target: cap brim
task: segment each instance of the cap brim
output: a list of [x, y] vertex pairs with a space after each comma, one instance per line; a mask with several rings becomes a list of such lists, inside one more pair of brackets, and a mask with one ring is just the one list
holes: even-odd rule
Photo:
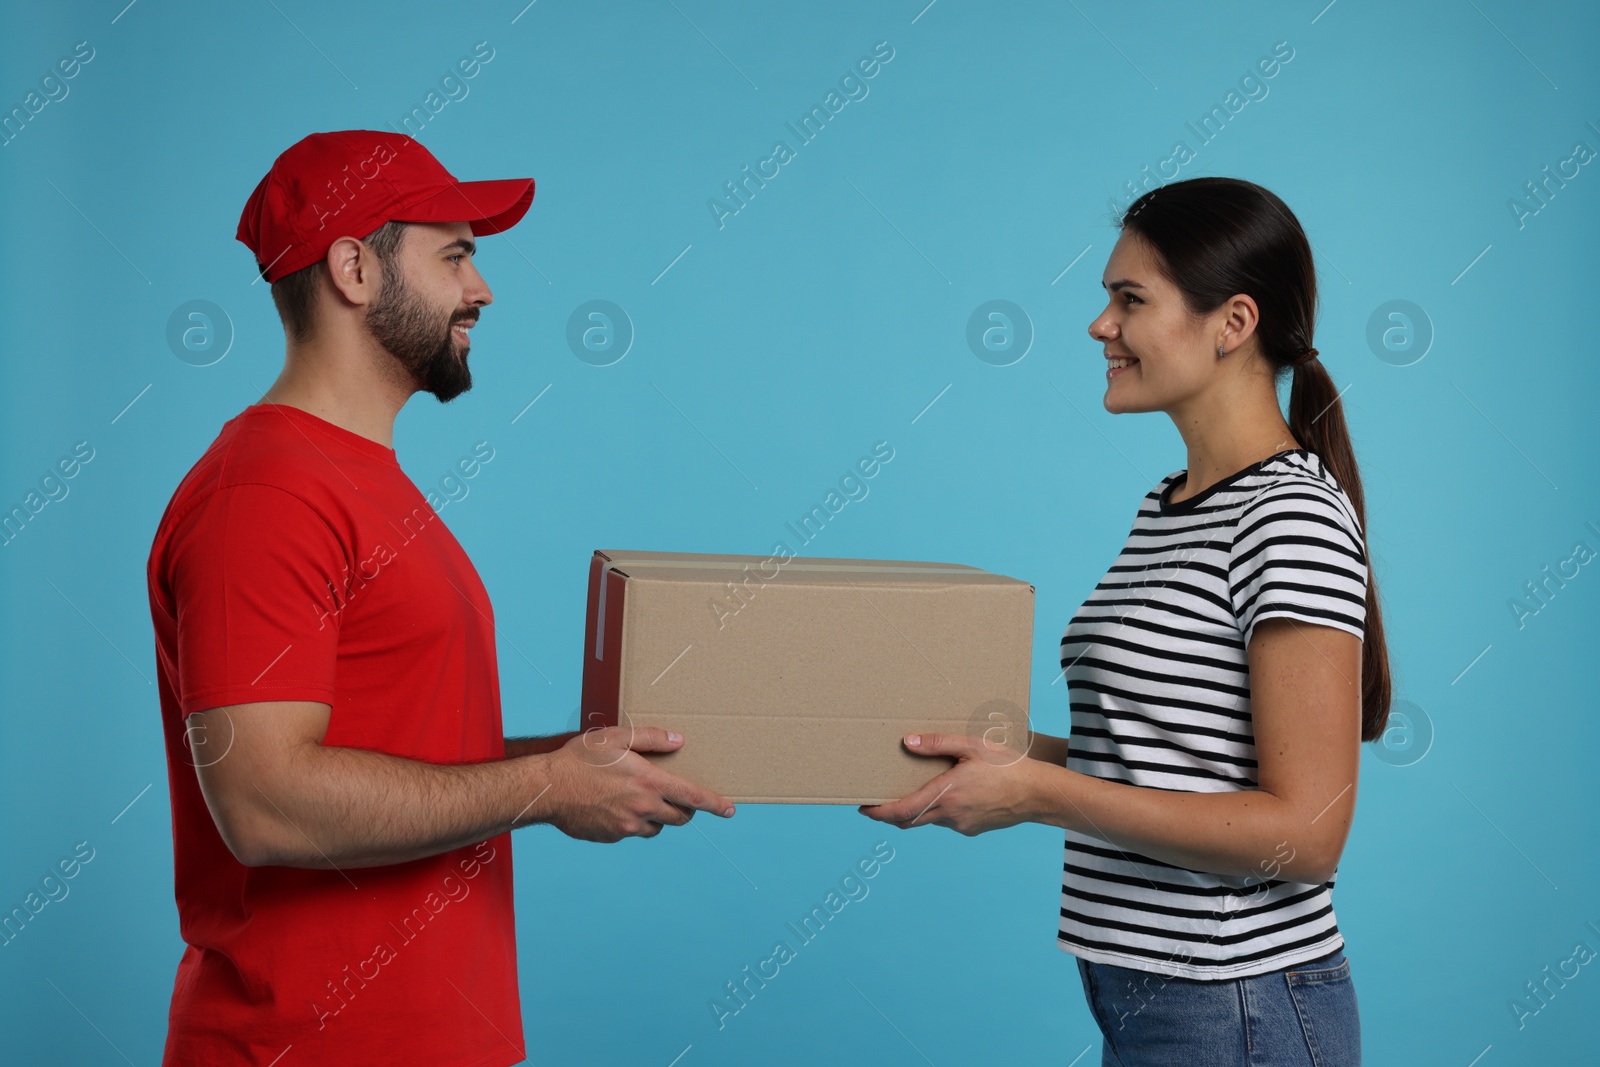
[[535, 182], [530, 178], [457, 182], [395, 214], [394, 220], [405, 222], [469, 222], [474, 235], [479, 236], [501, 232], [515, 225], [527, 211], [534, 196]]

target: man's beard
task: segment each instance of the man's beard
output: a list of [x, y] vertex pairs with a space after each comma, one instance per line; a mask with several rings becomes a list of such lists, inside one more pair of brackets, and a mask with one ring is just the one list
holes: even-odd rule
[[466, 362], [465, 350], [458, 356], [451, 320], [440, 326], [434, 310], [430, 308], [407, 287], [396, 263], [386, 264], [381, 290], [368, 311], [366, 322], [374, 338], [405, 370], [420, 390], [430, 392], [441, 402], [447, 402], [471, 388], [471, 374]]

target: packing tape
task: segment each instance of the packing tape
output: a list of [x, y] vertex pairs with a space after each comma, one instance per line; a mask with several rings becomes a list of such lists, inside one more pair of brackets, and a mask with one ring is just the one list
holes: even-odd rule
[[[746, 569], [750, 564], [719, 563], [713, 560], [654, 560], [641, 557], [621, 557], [609, 558], [601, 572], [594, 647], [596, 660], [604, 660], [603, 651], [608, 575], [611, 570], [631, 567], [670, 567], [712, 569]], [[837, 571], [885, 573], [950, 574], [987, 574], [980, 569], [968, 566], [911, 561], [883, 564], [842, 564], [803, 560], [779, 563], [779, 568], [795, 568], [808, 571]], [[762, 562], [776, 557], [761, 557]]]

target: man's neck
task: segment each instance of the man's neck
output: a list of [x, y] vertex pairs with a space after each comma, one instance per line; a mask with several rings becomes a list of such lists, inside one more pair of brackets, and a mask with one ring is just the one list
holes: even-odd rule
[[395, 418], [413, 390], [377, 371], [377, 361], [359, 357], [340, 359], [313, 344], [288, 346], [283, 371], [259, 402], [291, 406], [392, 449]]

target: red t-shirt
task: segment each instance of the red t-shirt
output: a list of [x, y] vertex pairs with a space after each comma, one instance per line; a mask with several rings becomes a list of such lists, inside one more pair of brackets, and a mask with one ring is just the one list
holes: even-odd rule
[[227, 758], [227, 722], [213, 723], [194, 751], [187, 742], [185, 716], [197, 711], [257, 701], [316, 700], [332, 707], [324, 743], [437, 763], [477, 761], [505, 756], [490, 598], [466, 554], [398, 464], [393, 450], [290, 406], [259, 403], [230, 420], [174, 493], [153, 540], [148, 573], [173, 821], [176, 901], [186, 949], [178, 966], [164, 1060], [168, 1065], [425, 1064], [435, 1067], [501, 1067], [524, 1060], [516, 965], [510, 834], [410, 863], [338, 871], [241, 865], [222, 841], [199, 788], [195, 765]]

